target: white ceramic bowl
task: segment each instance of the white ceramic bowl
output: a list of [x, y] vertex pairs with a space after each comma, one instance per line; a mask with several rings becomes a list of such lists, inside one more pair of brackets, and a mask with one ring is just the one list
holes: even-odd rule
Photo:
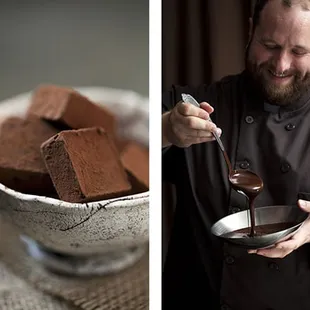
[[[44, 264], [59, 271], [80, 274], [103, 273], [119, 270], [134, 262], [142, 256], [148, 243], [149, 196], [149, 192], [83, 204], [66, 202], [51, 198], [20, 193], [6, 187], [0, 183], [0, 214], [4, 220], [10, 221], [18, 230], [26, 244], [31, 255]], [[118, 116], [119, 124], [119, 134], [144, 144], [148, 146], [148, 100], [133, 92], [108, 88], [91, 87], [75, 87], [79, 92], [99, 104], [103, 104]], [[31, 93], [25, 93], [0, 103], [0, 118], [13, 115], [23, 116], [30, 102]]]

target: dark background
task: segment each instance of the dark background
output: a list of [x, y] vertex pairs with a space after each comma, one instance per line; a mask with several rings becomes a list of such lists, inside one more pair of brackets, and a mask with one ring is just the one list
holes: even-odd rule
[[26, 0], [13, 0], [7, 1], [1, 0], [0, 5], [0, 100], [31, 90], [38, 84], [44, 82], [74, 86], [101, 86], [132, 90], [148, 97], [149, 27], [149, 5], [147, 0], [136, 0], [132, 1], [120, 0]]
[[[249, 18], [254, 7], [254, 0], [162, 0], [162, 91], [168, 90], [172, 84], [186, 85], [184, 84], [195, 85], [215, 81], [226, 75], [240, 72], [244, 67], [244, 53], [248, 38], [248, 32]], [[173, 222], [173, 215], [175, 203], [172, 185], [163, 184], [163, 206], [162, 215], [163, 259], [165, 258], [171, 226]]]

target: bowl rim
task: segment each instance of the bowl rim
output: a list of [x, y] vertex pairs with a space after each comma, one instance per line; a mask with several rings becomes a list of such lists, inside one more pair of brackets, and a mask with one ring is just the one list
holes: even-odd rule
[[57, 205], [61, 204], [62, 207], [69, 208], [83, 208], [87, 209], [97, 207], [101, 205], [109, 205], [113, 206], [113, 202], [128, 201], [133, 201], [137, 202], [149, 199], [149, 191], [141, 193], [130, 195], [113, 198], [104, 200], [92, 201], [93, 202], [75, 203], [68, 202], [59, 199], [50, 197], [31, 194], [27, 194], [16, 191], [0, 183], [0, 191], [1, 191], [16, 199], [27, 201], [34, 201], [52, 205]]

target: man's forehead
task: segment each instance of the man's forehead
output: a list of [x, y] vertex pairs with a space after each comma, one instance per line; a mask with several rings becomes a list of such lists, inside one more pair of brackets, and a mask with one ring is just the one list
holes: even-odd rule
[[270, 8], [275, 9], [275, 8], [288, 10], [293, 9], [308, 12], [306, 11], [310, 11], [310, 0], [267, 0], [267, 1], [262, 11], [263, 11], [269, 7], [270, 10]]
[[279, 4], [285, 7], [291, 8], [292, 7], [298, 7], [303, 10], [308, 11], [306, 10], [310, 10], [310, 0], [267, 0], [265, 6], [269, 3], [274, 3]]
[[260, 30], [265, 31], [274, 31], [278, 28], [278, 30], [287, 31], [289, 35], [289, 33], [293, 31], [295, 32], [295, 35], [299, 35], [301, 36], [305, 35], [310, 38], [310, 11], [303, 10], [300, 6], [291, 7], [287, 7], [282, 4], [282, 0], [269, 0], [267, 4], [261, 13], [259, 25]]

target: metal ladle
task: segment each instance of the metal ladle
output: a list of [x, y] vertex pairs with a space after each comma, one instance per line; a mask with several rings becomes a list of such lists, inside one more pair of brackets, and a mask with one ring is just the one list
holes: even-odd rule
[[[214, 130], [212, 133], [216, 140], [221, 150], [226, 162], [229, 171], [228, 176], [229, 181], [233, 189], [234, 189], [239, 193], [243, 195], [247, 198], [251, 212], [251, 231], [250, 235], [254, 236], [254, 229], [255, 223], [253, 206], [252, 205], [253, 201], [258, 194], [262, 191], [263, 187], [263, 182], [261, 178], [253, 172], [246, 170], [233, 170], [229, 159], [222, 142], [220, 138]], [[200, 105], [191, 95], [182, 93], [182, 101], [193, 104], [195, 106], [200, 107]], [[210, 115], [208, 120], [212, 122]]]

